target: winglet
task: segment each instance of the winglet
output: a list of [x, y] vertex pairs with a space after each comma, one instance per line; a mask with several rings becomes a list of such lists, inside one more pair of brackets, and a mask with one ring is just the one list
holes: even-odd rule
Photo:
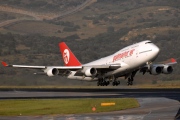
[[173, 63], [177, 63], [177, 61], [173, 58], [171, 58], [171, 62]]
[[5, 67], [9, 66], [8, 65], [6, 62], [2, 61], [1, 64]]

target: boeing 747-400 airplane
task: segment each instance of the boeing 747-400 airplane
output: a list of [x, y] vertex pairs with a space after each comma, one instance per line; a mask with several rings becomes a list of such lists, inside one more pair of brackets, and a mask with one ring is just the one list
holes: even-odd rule
[[138, 70], [144, 74], [147, 72], [153, 75], [157, 75], [162, 73], [165, 74], [169, 74], [173, 72], [173, 68], [172, 65], [178, 62], [173, 58], [169, 59], [172, 61], [168, 62], [169, 63], [155, 64], [151, 63], [155, 60], [159, 53], [159, 48], [149, 40], [146, 40], [126, 47], [109, 56], [96, 60], [86, 64], [81, 64], [79, 61], [68, 47], [64, 42], [59, 43], [60, 50], [65, 66], [40, 66], [18, 65], [9, 65], [5, 62], [2, 62], [2, 65], [6, 67], [27, 68], [39, 69], [43, 71], [35, 74], [45, 74], [49, 76], [53, 76], [58, 75], [65, 76], [70, 79], [74, 79], [90, 81], [97, 81], [97, 85], [100, 86], [106, 86], [110, 84], [111, 81], [114, 87], [120, 84], [120, 81], [117, 80], [118, 77], [125, 77], [125, 79], [128, 79], [127, 85], [132, 85], [133, 83], [134, 77]]

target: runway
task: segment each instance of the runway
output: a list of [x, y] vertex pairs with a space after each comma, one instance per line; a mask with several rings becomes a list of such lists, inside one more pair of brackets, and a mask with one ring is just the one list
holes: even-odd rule
[[84, 89], [86, 88], [79, 89], [73, 88], [68, 88], [46, 89], [42, 89], [38, 88], [34, 89], [2, 89], [1, 87], [0, 92], [0, 99], [28, 99], [33, 98], [40, 99], [44, 99], [67, 98], [119, 98], [130, 97], [137, 98], [142, 97], [140, 98], [155, 97], [163, 97], [172, 99], [176, 100], [180, 100], [180, 89], [127, 89], [107, 88], [109, 89], [101, 88]]
[[28, 116], [6, 117], [0, 117], [0, 119], [7, 120], [30, 120], [28, 119], [37, 120], [156, 120], [154, 119], [161, 120], [170, 120], [179, 119], [180, 114], [178, 113], [180, 106], [180, 89], [117, 89], [119, 88], [112, 89], [108, 88], [108, 89], [103, 88], [87, 89], [76, 89], [72, 88], [74, 89], [0, 89], [0, 98], [1, 100], [10, 99], [59, 99], [64, 98], [68, 99], [77, 98], [123, 98], [127, 97], [136, 98], [141, 106], [138, 108], [132, 109], [119, 111], [104, 113], [81, 114], [79, 115], [67, 115], [63, 116], [59, 115], [55, 115], [33, 116]]

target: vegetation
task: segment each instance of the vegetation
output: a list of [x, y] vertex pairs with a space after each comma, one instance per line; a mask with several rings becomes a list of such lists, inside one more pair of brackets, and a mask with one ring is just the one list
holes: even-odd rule
[[15, 16], [14, 15], [10, 15], [6, 13], [2, 12], [0, 12], [0, 17], [1, 15], [0, 21], [8, 20], [13, 19], [15, 19]]
[[60, 0], [62, 1], [56, 0], [32, 0], [34, 1], [30, 0], [24, 0], [26, 1], [20, 0], [6, 0], [4, 1], [5, 0], [1, 1], [0, 2], [1, 5], [5, 5], [6, 7], [6, 5], [13, 6], [13, 7], [26, 9], [33, 11], [39, 11], [43, 12], [54, 11], [52, 12], [59, 11], [64, 11], [73, 7], [75, 7], [79, 5], [85, 1], [86, 0]]
[[[0, 103], [1, 108], [0, 109], [0, 116], [12, 116], [31, 115], [40, 115], [59, 114], [63, 114], [61, 115], [68, 114], [75, 114], [88, 113], [92, 113], [92, 107], [96, 107], [96, 113], [101, 112], [118, 111], [120, 110], [132, 108], [139, 107], [139, 105], [136, 99], [130, 98], [111, 98], [95, 99], [89, 98], [91, 99], [63, 99], [53, 100], [49, 99], [39, 100], [33, 99], [35, 100], [2, 100]], [[101, 106], [102, 101], [103, 102], [113, 102], [116, 104], [113, 106], [107, 106], [105, 107]]]

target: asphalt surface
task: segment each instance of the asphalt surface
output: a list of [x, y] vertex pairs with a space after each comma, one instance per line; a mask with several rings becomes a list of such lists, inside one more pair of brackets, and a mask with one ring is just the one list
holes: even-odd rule
[[69, 88], [64, 88], [55, 89], [51, 88], [47, 89], [42, 89], [38, 88], [32, 89], [25, 88], [27, 89], [17, 89], [19, 88], [13, 89], [5, 89], [1, 88], [0, 91], [0, 99], [27, 99], [32, 98], [43, 99], [54, 98], [52, 99], [59, 98], [113, 98], [130, 97], [137, 98], [142, 97], [140, 98], [155, 97], [163, 97], [176, 100], [180, 100], [180, 89], [116, 89], [118, 88], [113, 89], [107, 88], [109, 89], [101, 88], [97, 88], [87, 89], [81, 88], [83, 89]]
[[180, 89], [118, 89], [114, 88], [116, 89], [0, 89], [0, 98], [1, 100], [12, 99], [47, 99], [58, 99], [65, 98], [69, 99], [74, 98], [122, 98], [126, 97], [135, 98], [137, 99], [141, 107], [132, 109], [112, 112], [102, 113], [83, 114], [73, 115], [64, 115], [66, 116], [57, 115], [51, 116], [53, 115], [35, 116], [27, 116], [5, 117], [0, 117], [0, 120], [55, 120], [175, 120], [179, 119], [180, 113], [180, 102], [179, 104], [180, 98]]

